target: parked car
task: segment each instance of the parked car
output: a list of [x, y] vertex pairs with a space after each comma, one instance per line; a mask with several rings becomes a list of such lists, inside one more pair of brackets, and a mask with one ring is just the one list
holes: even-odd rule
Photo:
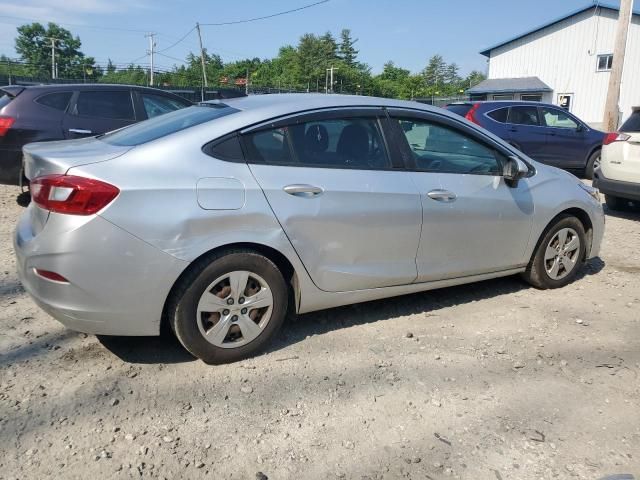
[[575, 116], [558, 106], [536, 102], [512, 101], [479, 101], [477, 102], [460, 102], [447, 105], [445, 108], [464, 117], [488, 130], [514, 146], [532, 158], [542, 163], [574, 172], [592, 179], [593, 171], [599, 166], [602, 144], [605, 133], [591, 128]]
[[631, 201], [640, 207], [640, 107], [636, 107], [629, 118], [625, 121], [618, 131], [606, 135], [602, 151], [602, 161], [599, 169], [594, 172], [594, 184], [604, 193], [607, 206], [612, 210], [623, 210]]
[[192, 103], [177, 95], [157, 89], [133, 86], [98, 84], [81, 84], [77, 85], [10, 86], [0, 87], [0, 184], [19, 185], [21, 178], [22, 156], [22, 146], [31, 142], [71, 139], [97, 135], [116, 129], [181, 108], [192, 105]]
[[189, 352], [209, 363], [227, 362], [253, 355], [267, 344], [282, 324], [287, 310], [300, 313], [520, 273], [533, 285], [540, 288], [560, 288], [573, 280], [585, 260], [598, 255], [604, 228], [603, 212], [596, 190], [563, 171], [537, 163], [507, 143], [450, 112], [416, 103], [357, 96], [296, 94], [252, 96], [190, 107], [95, 138], [75, 141], [28, 144], [23, 150], [34, 199], [18, 223], [14, 243], [21, 282], [41, 307], [69, 328], [90, 333], [112, 335], [159, 335], [161, 322], [166, 322]]

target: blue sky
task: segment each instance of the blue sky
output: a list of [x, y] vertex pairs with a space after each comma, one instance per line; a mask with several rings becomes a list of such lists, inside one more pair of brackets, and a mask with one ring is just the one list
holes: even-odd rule
[[[322, 33], [330, 31], [337, 35], [342, 28], [350, 28], [360, 50], [360, 60], [367, 63], [378, 73], [387, 60], [394, 60], [396, 64], [416, 72], [422, 69], [431, 55], [439, 53], [449, 62], [457, 62], [463, 74], [475, 69], [484, 70], [487, 62], [477, 51], [583, 6], [590, 4], [591, 0], [332, 0], [324, 4], [284, 16], [246, 24], [203, 28], [203, 42], [209, 51], [218, 53], [227, 61], [247, 57], [273, 57], [281, 45], [292, 44], [305, 32]], [[1, 16], [58, 22], [81, 37], [85, 54], [94, 56], [101, 63], [110, 58], [117, 63], [126, 63], [144, 56], [149, 45], [143, 31], [157, 32], [157, 49], [169, 47], [198, 22], [222, 22], [270, 14], [310, 4], [313, 0], [176, 1], [150, 0], [24, 0], [20, 2], [0, 1], [0, 52], [15, 57], [13, 40], [16, 26], [26, 22]], [[185, 41], [163, 53], [182, 60], [188, 52], [197, 50], [197, 37], [193, 31]], [[158, 66], [169, 67], [178, 62], [174, 59], [158, 56], [155, 61]], [[107, 28], [129, 29], [138, 31], [107, 30]], [[149, 59], [143, 58], [138, 61], [143, 65]]]

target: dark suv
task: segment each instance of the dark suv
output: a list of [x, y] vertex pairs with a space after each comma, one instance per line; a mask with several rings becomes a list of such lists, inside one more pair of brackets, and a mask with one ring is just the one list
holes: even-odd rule
[[177, 95], [152, 88], [118, 85], [96, 84], [81, 84], [75, 85], [11, 86], [0, 87], [0, 183], [17, 185], [21, 181], [22, 147], [27, 143], [43, 141], [71, 139], [97, 135], [168, 112], [189, 106], [191, 102]]
[[543, 163], [582, 174], [588, 178], [592, 178], [594, 169], [599, 165], [601, 148], [605, 133], [591, 128], [575, 116], [558, 106], [536, 102], [510, 101], [479, 101], [477, 102], [460, 102], [447, 105], [445, 109], [460, 115], [477, 124], [510, 143], [533, 159]]

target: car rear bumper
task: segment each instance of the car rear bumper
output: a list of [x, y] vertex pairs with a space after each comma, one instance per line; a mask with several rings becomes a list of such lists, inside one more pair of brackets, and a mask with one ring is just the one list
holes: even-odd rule
[[594, 172], [593, 186], [599, 189], [602, 193], [613, 196], [635, 201], [640, 201], [640, 184], [638, 183], [626, 182], [618, 180], [614, 180], [606, 178], [601, 169]]
[[19, 185], [22, 172], [22, 150], [18, 147], [14, 147], [0, 146], [0, 184], [13, 185]]
[[[18, 274], [25, 289], [40, 307], [68, 328], [86, 333], [125, 336], [158, 335], [164, 302], [174, 282], [187, 264], [142, 241], [100, 217], [76, 217], [65, 215], [51, 214], [41, 231], [32, 227], [32, 209], [39, 208], [32, 204], [23, 214], [17, 226], [14, 237], [14, 247], [17, 258]], [[47, 280], [36, 273], [35, 269], [53, 271], [68, 279], [68, 283]]]

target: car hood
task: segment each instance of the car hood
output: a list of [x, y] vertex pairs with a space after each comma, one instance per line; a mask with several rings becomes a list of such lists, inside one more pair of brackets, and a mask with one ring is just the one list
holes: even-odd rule
[[52, 174], [65, 174], [70, 168], [88, 164], [101, 162], [117, 158], [133, 148], [129, 146], [118, 146], [108, 144], [96, 138], [86, 138], [82, 139], [34, 143], [28, 144], [23, 147], [23, 156], [25, 176], [30, 180], [40, 176]]

